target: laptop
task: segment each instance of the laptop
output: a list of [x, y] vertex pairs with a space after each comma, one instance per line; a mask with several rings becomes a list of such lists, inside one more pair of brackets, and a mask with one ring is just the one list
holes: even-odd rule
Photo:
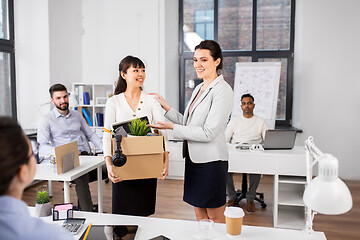
[[277, 129], [273, 130], [267, 130], [265, 136], [264, 142], [263, 143], [263, 147], [265, 150], [269, 150], [274, 149], [274, 150], [279, 149], [291, 149], [294, 147], [296, 135], [296, 130], [284, 130]]

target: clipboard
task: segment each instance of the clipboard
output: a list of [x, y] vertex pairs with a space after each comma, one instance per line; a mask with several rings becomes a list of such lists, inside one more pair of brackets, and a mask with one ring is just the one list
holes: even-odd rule
[[74, 168], [79, 166], [79, 154], [77, 141], [76, 141], [56, 147], [55, 148], [55, 154], [57, 169], [57, 174], [61, 174], [66, 172]]

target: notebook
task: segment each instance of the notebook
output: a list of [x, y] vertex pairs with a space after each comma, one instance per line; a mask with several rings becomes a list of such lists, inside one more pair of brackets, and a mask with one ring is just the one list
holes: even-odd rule
[[294, 147], [296, 135], [296, 130], [284, 130], [276, 129], [274, 130], [267, 130], [263, 144], [263, 148], [266, 150], [275, 149], [291, 149]]

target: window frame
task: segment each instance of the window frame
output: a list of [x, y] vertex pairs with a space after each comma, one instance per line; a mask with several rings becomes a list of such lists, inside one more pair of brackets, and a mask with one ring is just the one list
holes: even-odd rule
[[17, 119], [16, 93], [16, 88], [15, 67], [15, 50], [14, 17], [14, 4], [13, 0], [7, 0], [8, 4], [8, 14], [9, 20], [8, 18], [9, 28], [9, 39], [0, 39], [0, 52], [9, 53], [10, 55], [10, 80], [11, 108], [11, 116], [12, 118]]
[[[223, 50], [223, 57], [251, 57], [253, 62], [257, 62], [259, 58], [287, 58], [287, 69], [286, 92], [286, 111], [284, 120], [276, 120], [275, 126], [291, 127], [292, 121], [293, 88], [294, 49], [295, 31], [295, 0], [290, 0], [291, 7], [290, 10], [290, 46], [288, 50], [256, 50], [257, 24], [257, 0], [253, 0], [252, 7], [252, 51], [232, 50]], [[179, 96], [179, 108], [180, 112], [184, 112], [185, 106], [185, 61], [193, 58], [193, 52], [188, 51], [184, 51], [184, 34], [183, 30], [184, 18], [184, 0], [179, 0], [179, 17], [180, 31], [179, 35], [180, 39], [180, 67]], [[218, 42], [218, 24], [219, 0], [214, 0], [214, 40]]]

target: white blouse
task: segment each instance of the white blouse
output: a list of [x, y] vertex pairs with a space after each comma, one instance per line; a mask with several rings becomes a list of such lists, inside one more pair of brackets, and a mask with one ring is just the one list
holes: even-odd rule
[[[126, 121], [147, 116], [149, 120], [150, 124], [154, 124], [158, 121], [165, 121], [164, 115], [164, 111], [158, 102], [150, 95], [142, 90], [140, 97], [138, 105], [135, 112], [131, 108], [126, 99], [124, 93], [121, 93], [112, 97], [107, 101], [106, 105], [104, 125], [105, 128], [111, 130], [113, 123]], [[104, 131], [103, 136], [103, 146], [104, 156], [112, 156], [111, 151], [111, 134]], [[165, 150], [168, 151], [168, 141], [166, 131], [160, 131], [164, 135], [165, 141]]]

